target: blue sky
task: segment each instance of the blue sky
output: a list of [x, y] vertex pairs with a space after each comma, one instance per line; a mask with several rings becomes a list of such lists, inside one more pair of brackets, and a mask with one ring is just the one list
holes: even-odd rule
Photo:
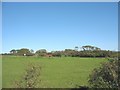
[[15, 3], [3, 3], [2, 12], [2, 31], [2, 43], [3, 49], [2, 47], [2, 52], [8, 52], [12, 49], [28, 48], [36, 51], [36, 50], [45, 48], [49, 51], [58, 50], [63, 50], [67, 48], [69, 48], [74, 49], [75, 45], [80, 47], [84, 45], [91, 45], [99, 47], [103, 49], [112, 50], [117, 50], [118, 42], [118, 6], [117, 2], [109, 3], [96, 3], [90, 2], [92, 3], [82, 3], [84, 2], [78, 3], [52, 3], [54, 2], [48, 3], [32, 3], [34, 2], [29, 3], [25, 3], [25, 2], [21, 3], [17, 3], [13, 2]]

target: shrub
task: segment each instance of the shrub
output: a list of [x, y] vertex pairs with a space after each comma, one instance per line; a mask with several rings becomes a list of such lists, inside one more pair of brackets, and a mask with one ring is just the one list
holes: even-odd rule
[[118, 78], [119, 80], [118, 75], [119, 73], [120, 75], [120, 69], [117, 68], [119, 68], [118, 65], [120, 65], [120, 63], [118, 59], [112, 59], [114, 60], [109, 60], [109, 62], [103, 63], [102, 62], [102, 66], [99, 68], [94, 69], [92, 73], [89, 77], [90, 77], [89, 82], [91, 87], [94, 88], [118, 88], [120, 84]]
[[37, 65], [30, 64], [28, 68], [27, 68], [25, 73], [23, 77], [22, 77], [20, 81], [16, 81], [15, 84], [15, 88], [35, 88], [38, 82], [38, 78], [40, 75], [40, 73], [41, 67]]

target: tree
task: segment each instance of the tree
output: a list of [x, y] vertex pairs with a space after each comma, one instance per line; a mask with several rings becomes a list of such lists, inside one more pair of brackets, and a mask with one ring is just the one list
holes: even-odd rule
[[76, 50], [69, 49], [65, 49], [64, 54], [66, 56], [73, 56], [73, 54], [75, 51]]
[[100, 48], [96, 47], [94, 47], [94, 50], [98, 51], [102, 50]]
[[78, 51], [79, 47], [77, 46], [75, 46], [75, 51]]
[[14, 49], [13, 49], [9, 52], [14, 55], [18, 52]]
[[97, 51], [102, 49], [99, 48], [94, 46], [88, 45], [84, 46], [82, 46], [84, 52], [85, 51], [92, 51], [97, 50]]
[[37, 50], [35, 54], [38, 56], [45, 56], [47, 52], [46, 49], [39, 49], [41, 50]]
[[32, 53], [34, 53], [34, 50], [32, 49], [29, 51]]
[[89, 51], [90, 50], [92, 46], [88, 45], [84, 46], [82, 46], [83, 50], [85, 51]]
[[53, 56], [57, 57], [61, 57], [62, 55], [63, 54], [59, 51], [55, 51], [53, 54]]
[[26, 55], [26, 56], [31, 54], [30, 50], [26, 48], [23, 48], [17, 51], [17, 55], [21, 55], [22, 56]]

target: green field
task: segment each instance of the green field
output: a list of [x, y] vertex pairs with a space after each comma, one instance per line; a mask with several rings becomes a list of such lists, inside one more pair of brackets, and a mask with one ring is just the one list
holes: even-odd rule
[[70, 57], [54, 57], [50, 58], [40, 57], [21, 57], [7, 56], [3, 56], [2, 60], [3, 70], [3, 74], [2, 72], [3, 78], [2, 87], [5, 88], [10, 88], [14, 87], [14, 83], [15, 81], [20, 79], [24, 74], [25, 72], [26, 67], [27, 69], [28, 64], [33, 63], [42, 67], [41, 72], [40, 70], [41, 74], [39, 78], [41, 81], [38, 85], [39, 88], [73, 88], [77, 86], [77, 85], [82, 86], [87, 86], [88, 84], [88, 82], [87, 82], [89, 78], [88, 77], [91, 72], [94, 68], [99, 67], [101, 62], [106, 62], [107, 60], [108, 59], [100, 58], [88, 58]]

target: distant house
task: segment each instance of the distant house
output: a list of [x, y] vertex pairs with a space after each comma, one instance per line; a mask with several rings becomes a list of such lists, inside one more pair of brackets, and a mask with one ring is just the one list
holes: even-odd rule
[[26, 56], [26, 54], [23, 54], [23, 56]]

